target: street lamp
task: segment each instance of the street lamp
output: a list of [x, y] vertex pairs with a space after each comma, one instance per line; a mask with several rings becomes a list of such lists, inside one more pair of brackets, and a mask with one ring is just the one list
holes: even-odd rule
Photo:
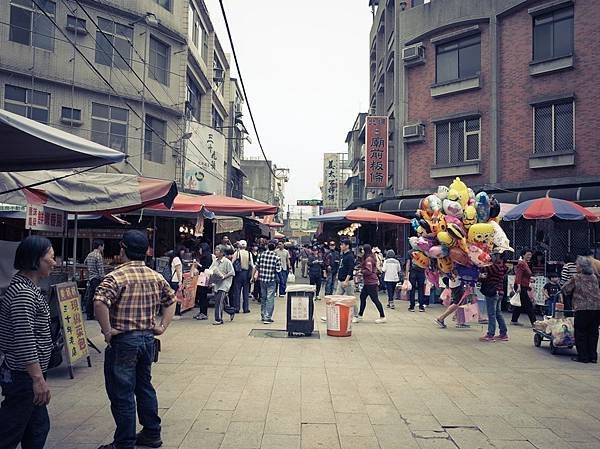
[[134, 21], [128, 24], [130, 25], [128, 26], [132, 26], [143, 21], [145, 21], [147, 25], [154, 26], [158, 26], [160, 23], [159, 19], [158, 19], [154, 13], [148, 12], [147, 12], [145, 16], [141, 17]]

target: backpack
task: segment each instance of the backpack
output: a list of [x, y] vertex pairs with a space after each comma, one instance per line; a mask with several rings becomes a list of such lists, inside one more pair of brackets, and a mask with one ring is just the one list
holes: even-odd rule
[[235, 261], [233, 262], [233, 266], [235, 274], [239, 274], [242, 270], [241, 260], [239, 251], [237, 251], [237, 257]]
[[173, 275], [170, 262], [168, 262], [163, 268], [160, 273], [165, 279], [168, 283], [172, 282]]

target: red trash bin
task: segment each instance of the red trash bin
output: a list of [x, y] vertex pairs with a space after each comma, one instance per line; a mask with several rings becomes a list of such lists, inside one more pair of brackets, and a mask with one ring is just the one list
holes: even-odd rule
[[351, 336], [352, 332], [352, 315], [351, 310], [356, 300], [354, 296], [334, 295], [325, 296], [327, 317], [327, 336], [346, 337]]

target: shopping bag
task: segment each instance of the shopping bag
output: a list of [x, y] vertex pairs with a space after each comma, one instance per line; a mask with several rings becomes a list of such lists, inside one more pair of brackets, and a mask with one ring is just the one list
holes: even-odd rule
[[209, 283], [209, 277], [206, 272], [202, 272], [198, 274], [197, 285], [198, 286], [204, 287], [208, 287]]
[[412, 285], [408, 279], [405, 279], [402, 285], [401, 289], [405, 291], [409, 291], [412, 290]]
[[452, 297], [452, 292], [450, 288], [445, 288], [442, 292], [440, 296], [440, 300], [441, 300], [443, 305], [447, 307], [451, 304]]
[[519, 294], [517, 294], [514, 290], [511, 294], [509, 301], [510, 304], [514, 307], [521, 307], [521, 303]]
[[287, 280], [288, 283], [295, 283], [296, 281], [295, 274], [290, 272], [288, 275]]

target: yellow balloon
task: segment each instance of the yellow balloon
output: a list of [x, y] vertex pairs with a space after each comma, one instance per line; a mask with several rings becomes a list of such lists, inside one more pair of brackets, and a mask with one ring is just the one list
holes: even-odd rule
[[438, 238], [439, 242], [449, 247], [455, 246], [456, 242], [447, 231], [439, 231], [437, 235], [437, 240]]
[[493, 225], [489, 223], [478, 223], [473, 225], [469, 228], [468, 235], [468, 241], [471, 243], [482, 243], [492, 245], [494, 236], [495, 230]]
[[474, 206], [470, 205], [471, 206], [467, 206], [464, 210], [463, 223], [466, 229], [468, 229], [473, 225], [477, 223], [477, 217], [476, 210]]
[[468, 189], [465, 183], [461, 181], [459, 177], [456, 177], [454, 181], [450, 184], [449, 189], [454, 190], [458, 193], [459, 197], [459, 201], [464, 208], [468, 205], [469, 195]]

